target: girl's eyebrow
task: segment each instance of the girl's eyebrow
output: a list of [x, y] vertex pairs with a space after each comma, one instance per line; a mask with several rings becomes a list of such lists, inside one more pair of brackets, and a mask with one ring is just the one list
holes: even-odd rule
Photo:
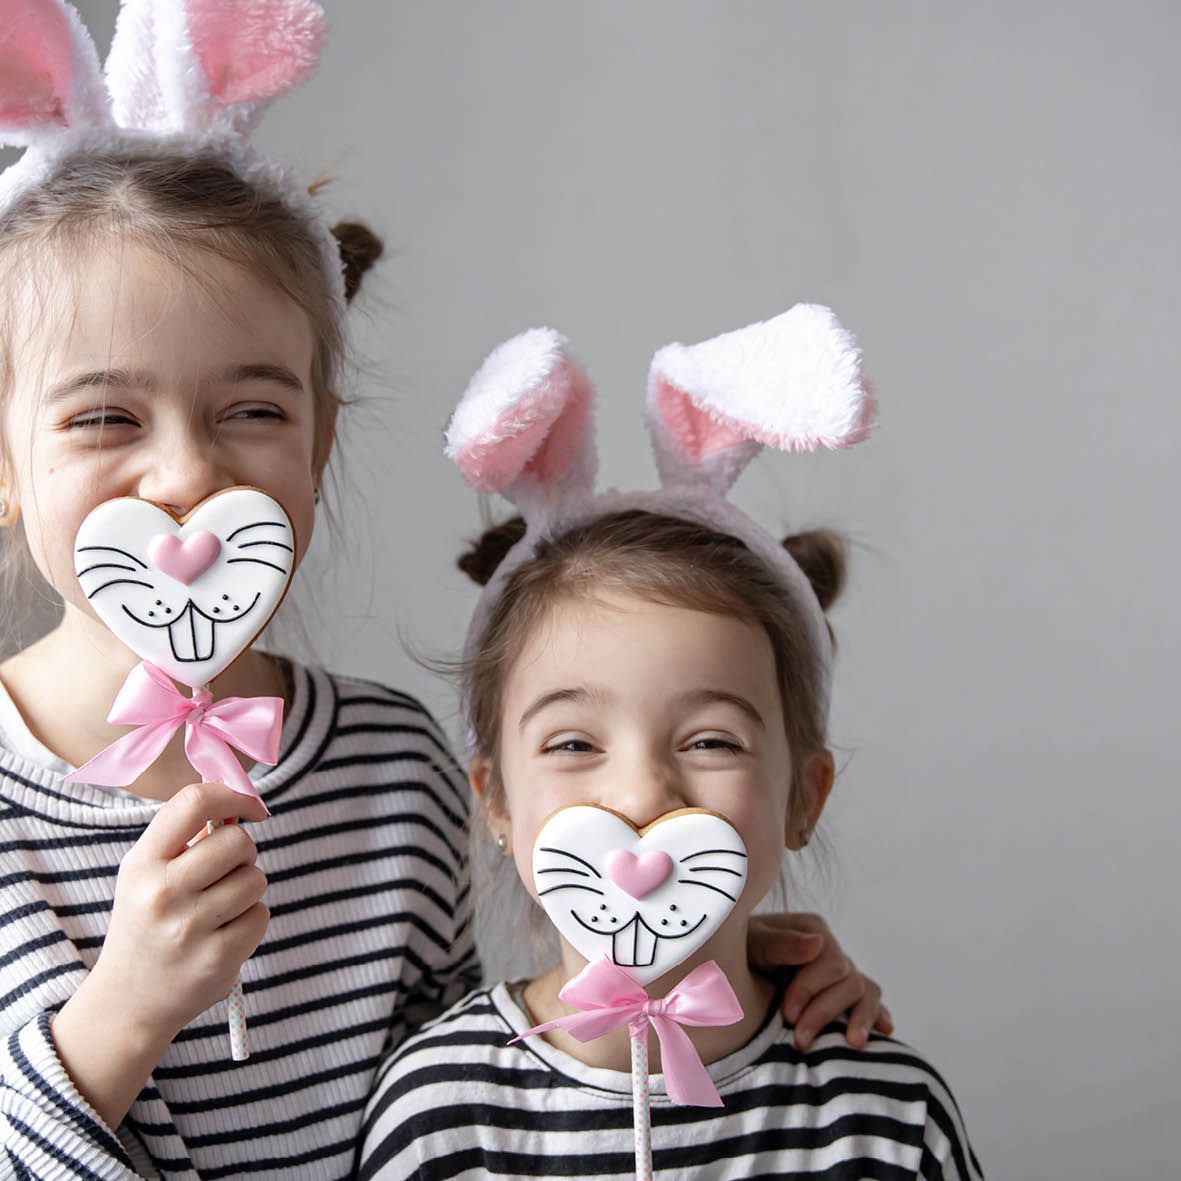
[[284, 386], [298, 392], [303, 392], [305, 388], [304, 383], [288, 368], [282, 365], [266, 363], [249, 363], [233, 365], [222, 371], [217, 380], [229, 384], [236, 384], [251, 381], [264, 381]]
[[[110, 389], [115, 390], [140, 389], [149, 391], [157, 387], [156, 379], [150, 373], [118, 369], [88, 371], [71, 377], [52, 388], [45, 401], [52, 404], [89, 389]], [[270, 363], [243, 363], [231, 365], [213, 374], [210, 384], [239, 384], [252, 381], [273, 383], [301, 393], [305, 390], [304, 383], [288, 367]]]
[[571, 702], [582, 704], [605, 699], [608, 695], [599, 690], [590, 690], [584, 687], [575, 687], [556, 690], [542, 694], [522, 713], [518, 726], [522, 731], [531, 719], [550, 705], [561, 702]]
[[733, 705], [750, 718], [761, 729], [766, 730], [766, 724], [760, 712], [750, 701], [740, 695], [723, 690], [708, 688], [702, 688], [687, 692], [680, 697], [679, 704], [688, 708], [705, 705], [720, 703]]
[[78, 392], [90, 389], [129, 389], [133, 388], [150, 389], [154, 387], [154, 380], [150, 374], [118, 369], [85, 372], [71, 377], [55, 386], [47, 395], [46, 402], [50, 404], [63, 400]]

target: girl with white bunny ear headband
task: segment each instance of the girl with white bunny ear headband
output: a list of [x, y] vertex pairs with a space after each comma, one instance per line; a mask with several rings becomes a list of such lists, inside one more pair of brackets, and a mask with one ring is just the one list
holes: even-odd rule
[[[827, 1028], [815, 1046], [795, 1007], [759, 969], [752, 915], [774, 886], [785, 851], [804, 845], [834, 782], [822, 717], [831, 649], [821, 607], [838, 589], [818, 578], [816, 592], [796, 561], [725, 498], [735, 478], [759, 447], [847, 446], [871, 429], [873, 406], [852, 340], [826, 309], [802, 305], [777, 318], [696, 346], [671, 346], [655, 356], [648, 387], [648, 417], [663, 484], [657, 492], [594, 492], [591, 387], [556, 332], [531, 331], [497, 348], [470, 385], [448, 431], [448, 452], [477, 489], [502, 492], [521, 508], [527, 530], [486, 585], [461, 666], [472, 751], [468, 779], [503, 860], [562, 937], [556, 960], [530, 977], [476, 991], [395, 1052], [367, 1108], [358, 1176], [388, 1181], [419, 1175], [426, 1161], [464, 1162], [492, 1176], [665, 1177], [827, 1176], [843, 1166], [857, 1177], [879, 1162], [909, 1177], [930, 1161], [947, 1176], [978, 1177], [954, 1103], [922, 1059], [898, 1044], [845, 1035], [865, 1056], [844, 1052], [841, 1032]], [[478, 581], [509, 529], [497, 529], [461, 565]], [[826, 1074], [825, 1095], [813, 1096], [816, 1071]], [[829, 574], [842, 565], [831, 547]]]
[[673, 343], [656, 352], [649, 372], [645, 414], [661, 482], [660, 491], [594, 491], [593, 393], [588, 378], [569, 353], [566, 339], [550, 329], [532, 329], [498, 346], [473, 378], [450, 423], [446, 438], [447, 453], [474, 489], [502, 494], [521, 510], [527, 529], [484, 588], [468, 631], [468, 651], [472, 649], [513, 570], [534, 553], [540, 541], [604, 514], [636, 509], [687, 519], [739, 538], [774, 571], [806, 621], [819, 677], [822, 715], [827, 715], [832, 646], [824, 614], [808, 579], [783, 545], [726, 498], [736, 478], [765, 445], [785, 452], [848, 447], [864, 439], [873, 428], [876, 405], [868, 380], [860, 373], [860, 349], [827, 307], [800, 303], [776, 317], [691, 346]]
[[123, 0], [105, 71], [100, 69], [96, 47], [73, 7], [59, 0], [0, 0], [0, 144], [26, 148], [21, 160], [0, 174], [0, 217], [74, 154], [149, 153], [211, 157], [301, 214], [318, 238], [338, 317], [344, 308], [344, 286], [338, 245], [319, 218], [308, 194], [283, 168], [259, 154], [248, 137], [271, 101], [306, 79], [315, 67], [324, 33], [324, 9], [307, 0]]

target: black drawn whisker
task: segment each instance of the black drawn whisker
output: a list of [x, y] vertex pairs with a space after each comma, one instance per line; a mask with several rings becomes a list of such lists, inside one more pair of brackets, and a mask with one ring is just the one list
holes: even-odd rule
[[542, 847], [539, 852], [549, 853], [570, 858], [589, 869], [594, 876], [601, 879], [602, 875], [597, 870], [594, 865], [580, 857], [568, 851], [552, 847]]
[[257, 558], [232, 558], [227, 560], [227, 564], [242, 563], [251, 563], [266, 566], [279, 572], [285, 575], [288, 573], [287, 569], [270, 562], [265, 561]]
[[294, 553], [293, 547], [283, 542], [266, 540], [239, 543], [237, 548], [242, 549], [263, 546], [268, 546], [281, 548], [289, 552]]
[[105, 583], [91, 592], [87, 596], [88, 600], [91, 599], [100, 592], [114, 585], [129, 584], [154, 589], [153, 584], [141, 580], [124, 578], [122, 579], [114, 579]]
[[80, 578], [96, 570], [107, 569], [112, 569], [125, 571], [135, 573], [136, 567], [113, 562], [105, 562], [103, 563], [96, 563], [78, 572], [76, 576]]
[[265, 527], [271, 527], [280, 528], [286, 530], [288, 526], [284, 523], [275, 521], [260, 521], [239, 527], [226, 537], [228, 543], [241, 533], [251, 529]]
[[539, 892], [539, 897], [564, 890], [580, 890], [590, 892], [600, 896], [604, 896], [604, 891], [592, 886], [577, 884], [560, 884]]
[[702, 881], [687, 879], [677, 879], [678, 884], [683, 884], [692, 885], [709, 890], [721, 894], [732, 901], [736, 901], [736, 898], [732, 895], [718, 887]]
[[590, 874], [585, 871], [569, 867], [555, 867], [553, 868], [544, 868], [536, 871], [538, 875], [543, 874], [555, 874], [557, 873], [574, 875], [582, 877], [590, 877]]
[[690, 854], [680, 859], [680, 864], [697, 858], [703, 856], [714, 854], [731, 855], [740, 857], [745, 859], [747, 855], [743, 851], [731, 849], [706, 849]]
[[704, 866], [702, 867], [690, 867], [688, 872], [721, 872], [730, 874], [735, 876], [742, 877], [743, 875], [742, 871], [724, 867], [716, 866]]
[[134, 555], [118, 547], [105, 545], [89, 545], [80, 547], [79, 546], [76, 552], [104, 551], [116, 553], [135, 563], [142, 569], [148, 569], [147, 564]]

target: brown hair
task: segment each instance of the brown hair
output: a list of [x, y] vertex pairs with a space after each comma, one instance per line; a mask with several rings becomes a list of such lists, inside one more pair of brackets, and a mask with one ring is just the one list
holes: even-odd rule
[[[272, 283], [306, 313], [315, 340], [311, 379], [318, 420], [329, 404], [341, 402], [338, 386], [343, 362], [343, 341], [319, 238], [306, 216], [260, 185], [247, 181], [214, 156], [165, 155], [121, 150], [107, 154], [81, 153], [64, 159], [49, 178], [18, 198], [0, 217], [0, 279], [11, 280], [18, 262], [33, 263], [35, 253], [48, 249], [79, 254], [106, 237], [149, 246], [177, 265], [192, 269], [194, 255], [212, 255], [239, 265]], [[380, 238], [358, 223], [341, 223], [332, 230], [339, 243], [347, 299], [354, 298], [363, 276], [384, 251]], [[24, 546], [9, 536], [0, 551], [0, 604], [15, 612], [15, 590], [23, 584], [37, 585]], [[13, 323], [0, 324], [0, 408], [10, 395], [13, 376]], [[6, 440], [0, 437], [0, 475], [11, 460]], [[0, 628], [0, 642], [8, 629]]]
[[[690, 521], [638, 510], [607, 514], [540, 544], [534, 554], [511, 573], [470, 658], [461, 666], [462, 684], [477, 753], [496, 765], [504, 684], [513, 659], [557, 600], [592, 596], [600, 589], [633, 594], [655, 602], [743, 619], [766, 630], [774, 654], [795, 785], [803, 782], [803, 760], [826, 747], [819, 667], [804, 619], [773, 570], [738, 539]], [[816, 529], [787, 538], [783, 543], [810, 581], [823, 610], [839, 596], [845, 581], [845, 546], [837, 533]], [[488, 530], [458, 561], [460, 568], [477, 582], [485, 585], [511, 546], [524, 535], [524, 522], [517, 518]], [[501, 788], [494, 772], [486, 804], [495, 809]], [[811, 804], [792, 793], [793, 817]]]

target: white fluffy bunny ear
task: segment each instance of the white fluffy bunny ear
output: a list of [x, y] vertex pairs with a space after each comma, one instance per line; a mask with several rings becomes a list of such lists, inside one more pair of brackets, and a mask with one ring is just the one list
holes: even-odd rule
[[862, 440], [872, 430], [875, 404], [869, 384], [860, 371], [860, 349], [828, 308], [800, 303], [779, 316], [689, 347], [676, 343], [659, 350], [653, 358], [648, 384], [646, 414], [661, 478], [664, 485], [705, 484], [723, 496], [763, 445], [786, 451], [847, 447]]
[[0, 145], [26, 146], [65, 131], [108, 125], [111, 117], [94, 44], [73, 8], [59, 0], [0, 0]]
[[584, 371], [570, 355], [565, 337], [545, 328], [529, 330], [501, 344], [489, 356], [472, 379], [451, 420], [446, 437], [446, 451], [468, 481], [478, 491], [501, 493], [518, 506], [527, 518], [552, 513], [592, 492], [595, 474], [593, 431], [593, 389]]
[[124, 0], [106, 69], [117, 122], [124, 127], [163, 132], [227, 131], [244, 134], [258, 122], [269, 101], [307, 79], [317, 63], [325, 29], [324, 10], [311, 0]]

